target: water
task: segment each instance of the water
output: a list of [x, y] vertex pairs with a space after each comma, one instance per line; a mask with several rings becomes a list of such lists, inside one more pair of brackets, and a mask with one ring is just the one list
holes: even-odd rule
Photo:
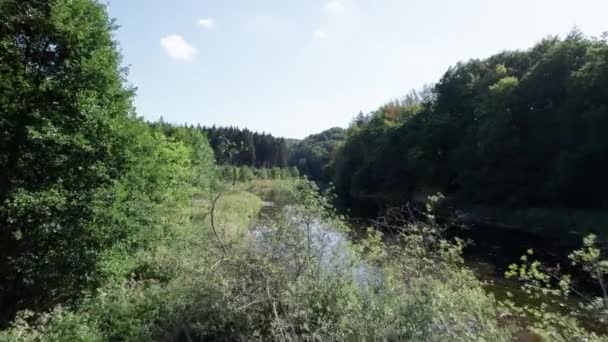
[[[342, 272], [346, 270], [352, 274], [359, 285], [364, 287], [371, 286], [378, 286], [381, 281], [380, 270], [376, 267], [367, 264], [355, 258], [350, 245], [350, 240], [346, 233], [329, 226], [316, 217], [303, 217], [301, 213], [291, 206], [277, 206], [268, 202], [264, 206], [260, 214], [260, 219], [253, 229], [253, 233], [259, 249], [265, 253], [291, 255], [294, 249], [293, 242], [288, 236], [277, 244], [275, 240], [277, 231], [273, 226], [273, 221], [283, 215], [287, 216], [289, 225], [296, 228], [300, 234], [300, 238], [309, 245], [303, 247], [319, 264], [319, 269], [329, 275], [335, 272]], [[291, 269], [295, 271], [298, 267], [294, 264]]]
[[[529, 232], [486, 225], [473, 225], [465, 229], [456, 227], [448, 230], [448, 236], [462, 238], [471, 242], [464, 250], [464, 257], [467, 265], [477, 273], [479, 279], [486, 283], [486, 289], [500, 300], [509, 299], [520, 305], [531, 304], [539, 304], [538, 300], [531, 299], [521, 288], [521, 283], [516, 280], [505, 279], [504, 274], [510, 264], [520, 262], [520, 258], [529, 249], [533, 249], [535, 258], [549, 266], [559, 265], [563, 272], [573, 274], [579, 288], [586, 292], [593, 291], [595, 284], [586, 281], [584, 275], [571, 268], [567, 258], [569, 253], [581, 246], [578, 240], [564, 241], [545, 237]], [[286, 214], [292, 226], [297, 228], [310, 244], [309, 248], [321, 265], [321, 269], [328, 274], [346, 269], [351, 270], [360, 286], [380, 286], [382, 279], [381, 271], [377, 268], [353, 259], [347, 234], [326, 225], [316, 218], [305, 220], [292, 207], [267, 204], [260, 215], [261, 219], [254, 230], [258, 246], [265, 249], [272, 245], [275, 250], [270, 253], [281, 253], [287, 246], [273, 245], [270, 241], [274, 232], [269, 225], [279, 214]], [[577, 304], [575, 298], [558, 302], [552, 309], [563, 311]]]
[[[488, 290], [492, 291], [500, 299], [506, 299], [507, 292], [524, 294], [520, 292], [521, 282], [505, 279], [504, 274], [510, 264], [518, 263], [521, 256], [525, 254], [528, 249], [534, 249], [534, 257], [551, 266], [559, 265], [565, 271], [576, 273], [569, 265], [567, 255], [573, 250], [579, 247], [578, 241], [561, 241], [544, 237], [533, 233], [518, 230], [501, 228], [485, 225], [471, 225], [465, 229], [461, 227], [454, 227], [448, 230], [448, 236], [461, 238], [471, 242], [464, 250], [464, 257], [468, 266], [476, 271], [480, 279], [488, 282]], [[282, 211], [286, 211], [292, 225], [296, 227], [306, 234], [313, 251], [326, 269], [345, 267], [354, 263], [350, 256], [349, 237], [344, 233], [327, 226], [317, 219], [305, 220], [301, 217], [289, 206], [277, 206], [271, 202], [266, 202], [260, 215], [260, 219], [254, 230], [257, 240], [263, 245], [267, 245], [270, 237], [265, 235], [271, 231], [268, 226]], [[354, 265], [354, 270], [361, 282], [369, 281], [371, 273], [378, 273], [377, 269], [364, 264]], [[588, 286], [593, 284], [583, 284]]]

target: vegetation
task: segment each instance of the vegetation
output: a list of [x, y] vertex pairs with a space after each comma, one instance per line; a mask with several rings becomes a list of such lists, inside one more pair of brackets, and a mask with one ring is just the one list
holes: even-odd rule
[[607, 129], [608, 105], [605, 90], [608, 84], [608, 45], [605, 39], [589, 38], [574, 30], [564, 39], [550, 36], [526, 51], [506, 51], [483, 60], [473, 60], [451, 67], [436, 85], [420, 93], [413, 93], [404, 100], [391, 103], [368, 115], [357, 117], [347, 132], [347, 139], [333, 160], [334, 171], [333, 180], [340, 195], [349, 203], [382, 206], [425, 198], [429, 194], [439, 191], [465, 204], [473, 203], [512, 208], [580, 208], [604, 211], [607, 207], [603, 177], [608, 170], [608, 143], [601, 133]]
[[299, 172], [313, 180], [318, 181], [328, 181], [332, 178], [328, 166], [337, 146], [346, 138], [346, 132], [344, 129], [335, 127], [318, 134], [311, 135], [294, 145], [290, 150], [289, 164], [297, 167]]
[[223, 128], [210, 127], [212, 128], [202, 128], [207, 135], [216, 155], [216, 159], [219, 164], [225, 164], [244, 165], [261, 168], [269, 168], [278, 167], [283, 168], [287, 167], [288, 150], [286, 140], [282, 138], [276, 138], [269, 134], [253, 132], [246, 129], [241, 130], [233, 127]]
[[[91, 1], [0, 1], [1, 22], [0, 51], [3, 78], [0, 93], [1, 112], [0, 129], [3, 133], [0, 139], [0, 299], [3, 322], [17, 310], [28, 308], [46, 308], [58, 303], [70, 303], [78, 299], [80, 292], [99, 285], [103, 278], [108, 277], [99, 266], [120, 254], [128, 255], [163, 233], [163, 208], [187, 200], [189, 183], [203, 174], [197, 171], [211, 169], [212, 152], [204, 138], [198, 136], [198, 144], [188, 144], [153, 131], [134, 116], [131, 104], [132, 90], [124, 85], [124, 75], [111, 33], [114, 26], [102, 5]], [[206, 188], [204, 177], [197, 180], [198, 187]]]
[[299, 177], [299, 173], [298, 169], [294, 167], [286, 168], [274, 168], [270, 169], [262, 168], [253, 168], [246, 166], [237, 167], [235, 166], [226, 165], [218, 167], [219, 177], [224, 181], [234, 183], [239, 182], [243, 183], [250, 182], [254, 180], [273, 179], [280, 179], [297, 178]]
[[[288, 164], [288, 140], [283, 138], [278, 138], [266, 133], [251, 132], [249, 129], [241, 129], [234, 127], [210, 127], [192, 126], [184, 125], [179, 128], [195, 132], [194, 134], [202, 133], [208, 137], [210, 144], [214, 151], [216, 162], [221, 165], [225, 165], [246, 166], [260, 168], [270, 168], [274, 167], [285, 168]], [[158, 122], [150, 123], [151, 126], [161, 131], [168, 133], [174, 130], [176, 126], [166, 122], [161, 118]]]
[[[368, 230], [366, 237], [355, 244], [347, 241], [348, 228], [309, 182], [289, 180], [276, 183], [262, 183], [255, 186], [269, 193], [284, 192], [284, 197], [297, 201], [288, 209], [262, 219], [254, 238], [245, 233], [248, 220], [260, 205], [253, 195], [247, 195], [237, 188], [226, 194], [217, 214], [227, 220], [218, 220], [227, 253], [223, 252], [203, 217], [209, 214], [206, 201], [200, 198], [174, 215], [183, 217], [172, 229], [172, 234], [155, 243], [154, 248], [141, 251], [128, 260], [131, 272], [115, 278], [72, 308], [59, 307], [50, 313], [39, 315], [29, 311], [21, 313], [9, 329], [0, 334], [0, 340], [155, 340], [318, 339], [322, 340], [379, 337], [426, 341], [490, 339], [509, 342], [521, 329], [519, 323], [500, 317], [512, 317], [515, 313], [486, 294], [481, 284], [464, 265], [461, 256], [462, 242], [444, 239], [442, 228], [435, 224], [429, 211], [426, 221], [397, 221], [393, 215], [381, 223], [385, 229], [389, 221], [399, 237], [395, 243], [385, 246], [377, 229]], [[525, 327], [543, 337], [567, 325], [556, 340], [571, 341], [581, 337], [596, 341], [600, 338], [579, 328], [576, 320], [564, 317], [561, 325], [526, 323]], [[333, 240], [338, 249], [327, 249], [328, 238]]]
[[[608, 273], [608, 262], [602, 254], [595, 235], [589, 235], [583, 239], [583, 248], [574, 251], [569, 255], [572, 265], [580, 267], [598, 286], [599, 290], [598, 295], [589, 294], [579, 289], [572, 275], [561, 273], [559, 265], [555, 267], [548, 267], [538, 260], [533, 260], [534, 252], [531, 248], [521, 258], [521, 264], [512, 264], [506, 274], [507, 278], [516, 278], [523, 282], [522, 289], [532, 297], [538, 299], [542, 297], [543, 301], [540, 308], [532, 306], [515, 307], [512, 302], [506, 303], [514, 307], [513, 312], [523, 317], [535, 317], [543, 327], [550, 327], [544, 331], [550, 339], [565, 338], [569, 335], [583, 338], [586, 332], [577, 325], [572, 325], [570, 320], [575, 317], [598, 329], [604, 331], [605, 325], [608, 320], [608, 290], [606, 277]], [[577, 305], [569, 305], [564, 309], [569, 313], [568, 317], [564, 317], [547, 310], [548, 305], [563, 304], [563, 299], [569, 298], [572, 294], [578, 298]]]
[[[309, 138], [296, 147], [299, 168], [287, 166], [287, 141], [233, 129], [206, 129], [145, 122], [135, 116], [131, 102], [134, 91], [127, 85], [105, 6], [94, 0], [62, 0], [40, 1], [0, 0], [0, 67], [3, 77], [0, 87], [0, 287], [0, 341], [305, 340], [388, 339], [422, 341], [510, 340], [522, 334], [562, 341], [606, 339], [584, 329], [579, 317], [546, 310], [543, 305], [536, 311], [497, 301], [462, 261], [462, 240], [448, 238], [435, 218], [435, 209], [442, 196], [431, 196], [425, 211], [415, 216], [407, 210], [392, 211], [354, 241], [345, 219], [334, 211], [328, 194], [322, 194], [315, 184], [299, 177], [301, 172], [316, 178], [343, 134], [336, 129]], [[437, 97], [427, 92], [387, 105], [377, 114], [357, 117], [343, 146], [328, 167], [336, 172], [338, 189], [356, 199], [366, 197], [377, 183], [374, 175], [375, 159], [367, 153], [348, 154], [363, 147], [385, 159], [380, 143], [414, 124], [425, 126], [428, 118], [457, 115], [441, 111], [449, 94], [470, 100], [459, 86], [460, 75], [437, 86]], [[597, 126], [603, 98], [595, 93], [603, 80], [605, 43], [573, 35], [564, 41], [551, 40], [536, 51], [544, 62], [559, 54], [558, 62], [581, 64], [571, 78], [584, 77], [591, 95], [586, 120]], [[606, 301], [606, 263], [593, 237], [586, 239], [584, 248], [572, 254], [572, 260], [599, 282], [604, 294], [585, 308], [604, 318]], [[550, 66], [516, 69], [506, 56], [503, 69], [492, 65], [501, 78], [482, 81], [499, 100], [510, 91]], [[571, 146], [571, 157], [591, 164], [603, 146], [590, 132], [585, 146]], [[523, 280], [548, 288], [551, 284], [536, 266], [513, 266]], [[448, 144], [430, 157], [421, 146], [411, 159], [443, 163]], [[439, 182], [447, 179], [443, 168], [431, 168], [417, 179], [434, 172]], [[559, 157], [559, 169], [568, 170], [570, 159]], [[443, 141], [429, 128], [429, 144]], [[471, 89], [483, 88], [469, 71]], [[391, 230], [393, 239], [386, 243], [380, 231]], [[558, 284], [564, 293], [571, 285], [563, 281]], [[527, 198], [523, 189], [517, 189], [517, 199]], [[543, 321], [531, 319], [530, 315], [546, 315]], [[560, 203], [561, 197], [540, 197]], [[345, 166], [353, 167], [353, 177], [346, 173]]]

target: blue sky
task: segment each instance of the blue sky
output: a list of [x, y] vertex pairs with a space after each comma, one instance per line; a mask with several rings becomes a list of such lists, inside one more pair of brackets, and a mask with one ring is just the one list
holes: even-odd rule
[[587, 34], [598, 36], [608, 29], [608, 0], [424, 0], [109, 0], [109, 11], [121, 26], [116, 35], [124, 56], [124, 64], [130, 66], [129, 81], [138, 88], [136, 103], [138, 113], [151, 120], [162, 116], [169, 122], [232, 125], [267, 132], [280, 136], [299, 138], [335, 126], [345, 126], [359, 111], [370, 112], [389, 100], [405, 95], [409, 90], [437, 81], [449, 66], [461, 60], [486, 57], [504, 49], [525, 49], [549, 34], [565, 35], [575, 25]]

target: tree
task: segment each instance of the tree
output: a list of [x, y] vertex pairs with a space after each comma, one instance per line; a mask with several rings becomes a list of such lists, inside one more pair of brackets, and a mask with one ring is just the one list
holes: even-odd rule
[[106, 14], [104, 6], [89, 0], [22, 1], [6, 0], [0, 2], [0, 67], [3, 77], [0, 93], [0, 129], [3, 133], [0, 139], [0, 211], [1, 241], [0, 254], [1, 302], [7, 307], [18, 305], [27, 298], [59, 297], [58, 287], [79, 287], [93, 266], [100, 243], [90, 231], [96, 228], [91, 225], [99, 204], [108, 200], [100, 197], [105, 187], [109, 187], [128, 167], [125, 150], [128, 137], [127, 128], [132, 120], [131, 89], [123, 85], [123, 73], [120, 68], [120, 58], [111, 35], [114, 26]]
[[[608, 202], [603, 194], [608, 188], [603, 179], [608, 170], [608, 144], [602, 133], [608, 128], [608, 97], [604, 94], [608, 81], [608, 45], [605, 40], [586, 37], [575, 30], [565, 38], [551, 37], [543, 40], [527, 51], [503, 52], [485, 59], [458, 63], [448, 69], [432, 90], [411, 93], [403, 100], [393, 101], [367, 116], [359, 114], [346, 133], [347, 137], [328, 164], [333, 173], [333, 180], [342, 199], [368, 206], [402, 203], [439, 191], [463, 202], [512, 207], [560, 207], [606, 209]], [[307, 153], [293, 153], [291, 163], [307, 174], [313, 173], [309, 156], [316, 154], [313, 150]]]
[[239, 166], [246, 165], [252, 167], [270, 167], [287, 165], [288, 149], [285, 139], [273, 137], [272, 135], [254, 132], [233, 127], [213, 127], [198, 128], [208, 136], [210, 143], [214, 150], [218, 164], [230, 164]]
[[188, 199], [191, 183], [203, 188], [209, 186], [213, 173], [211, 150], [204, 136], [182, 129], [174, 129], [161, 122], [158, 129], [151, 128], [135, 117], [131, 103], [134, 91], [124, 84], [124, 72], [112, 33], [114, 25], [107, 15], [105, 6], [93, 0], [68, 0], [34, 1], [2, 0], [0, 6], [0, 70], [4, 78], [0, 88], [0, 258], [0, 324], [18, 310], [28, 308], [45, 309], [58, 303], [70, 302], [83, 290], [98, 287], [105, 271], [98, 267], [106, 257], [123, 253], [128, 255], [145, 242], [154, 241], [165, 232], [160, 217], [161, 208], [169, 203], [175, 205]]
[[346, 139], [346, 131], [341, 128], [332, 128], [323, 132], [309, 136], [295, 145], [290, 152], [289, 161], [289, 165], [297, 167], [300, 173], [308, 176], [310, 179], [318, 181], [328, 181], [332, 176], [325, 171], [331, 160], [331, 155], [339, 144]]

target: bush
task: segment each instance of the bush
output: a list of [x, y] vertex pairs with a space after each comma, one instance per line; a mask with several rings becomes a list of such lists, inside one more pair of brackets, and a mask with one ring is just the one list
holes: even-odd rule
[[254, 174], [251, 168], [247, 166], [243, 166], [239, 168], [239, 181], [242, 182], [248, 182], [254, 179]]
[[259, 169], [255, 169], [256, 176], [259, 180], [260, 179], [264, 180], [269, 178], [268, 170], [265, 168], [261, 168]]
[[300, 175], [300, 173], [297, 167], [293, 166], [289, 168], [289, 177], [296, 178], [298, 178]]
[[275, 167], [270, 170], [271, 178], [274, 179], [281, 179], [283, 175], [282, 171], [283, 170], [277, 167]]

